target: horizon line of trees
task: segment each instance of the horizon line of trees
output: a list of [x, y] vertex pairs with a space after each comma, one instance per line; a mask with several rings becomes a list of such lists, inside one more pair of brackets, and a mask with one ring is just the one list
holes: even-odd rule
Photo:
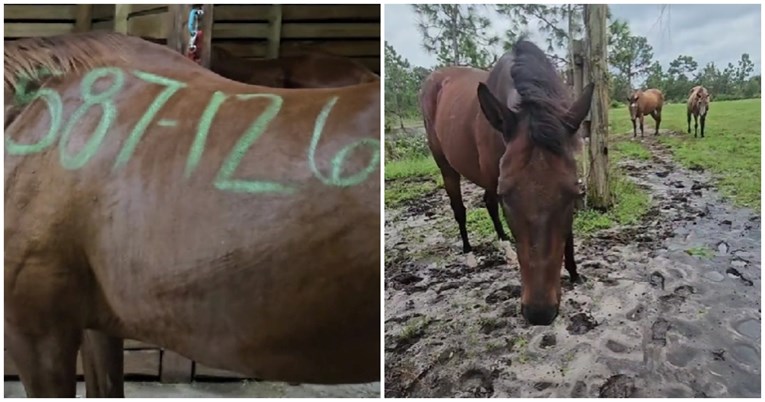
[[[524, 29], [533, 20], [545, 37], [545, 43], [537, 43], [546, 51], [565, 80], [573, 55], [570, 50], [565, 57], [558, 56], [559, 49], [572, 49], [572, 41], [582, 39], [584, 33], [583, 6], [570, 4], [551, 5], [529, 4], [506, 4], [494, 6], [494, 11], [509, 22], [502, 38], [490, 31], [491, 21], [480, 11], [490, 9], [489, 5], [424, 4], [412, 6], [418, 17], [417, 29], [423, 41], [423, 51], [436, 56], [438, 64], [434, 68], [446, 65], [470, 65], [478, 68], [489, 69], [499, 57], [493, 50], [500, 44], [506, 52], [519, 36], [529, 33]], [[688, 92], [694, 85], [704, 85], [717, 101], [759, 97], [761, 92], [761, 74], [753, 75], [754, 65], [748, 53], [742, 54], [736, 65], [730, 62], [722, 70], [713, 62], [700, 68], [692, 56], [681, 54], [665, 68], [653, 58], [653, 49], [645, 37], [634, 35], [626, 21], [612, 18], [609, 12], [609, 58], [610, 74], [609, 90], [612, 103], [624, 103], [637, 82], [643, 79], [641, 88], [657, 88], [663, 91], [667, 102], [677, 102], [687, 100]], [[421, 66], [414, 66], [385, 41], [385, 64], [386, 114], [397, 118], [402, 128], [404, 119], [419, 117], [417, 96], [420, 84], [432, 70]]]

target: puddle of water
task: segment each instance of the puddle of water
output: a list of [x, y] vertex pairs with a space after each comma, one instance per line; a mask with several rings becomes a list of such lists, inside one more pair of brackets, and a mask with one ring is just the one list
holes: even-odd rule
[[736, 330], [743, 335], [752, 339], [760, 339], [761, 333], [761, 325], [760, 321], [752, 319], [747, 319], [735, 325]]

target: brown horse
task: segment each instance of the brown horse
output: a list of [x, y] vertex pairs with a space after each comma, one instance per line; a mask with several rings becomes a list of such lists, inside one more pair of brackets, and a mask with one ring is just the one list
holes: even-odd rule
[[460, 191], [460, 177], [464, 176], [486, 190], [484, 199], [499, 237], [505, 237], [497, 214], [497, 199], [501, 201], [505, 217], [516, 240], [522, 280], [522, 313], [528, 322], [535, 325], [549, 325], [556, 317], [561, 295], [560, 272], [565, 249], [565, 265], [572, 281], [578, 281], [574, 253], [572, 227], [574, 202], [583, 194], [577, 177], [574, 153], [581, 141], [575, 134], [589, 109], [593, 86], [588, 86], [581, 97], [569, 107], [569, 97], [554, 67], [541, 50], [529, 41], [521, 40], [501, 58], [490, 72], [468, 68], [450, 67], [434, 71], [424, 83], [420, 99], [430, 148], [441, 171], [454, 214], [460, 228], [464, 251], [470, 250], [465, 224], [465, 210]]
[[246, 59], [235, 56], [223, 48], [217, 46], [212, 48], [211, 61], [211, 70], [225, 77], [237, 81], [257, 85], [280, 88], [324, 88], [348, 86], [379, 81], [379, 77], [361, 64], [349, 58], [334, 55], [320, 52], [304, 52], [299, 54], [283, 56], [276, 59], [262, 59], [258, 60]]
[[644, 130], [644, 115], [651, 115], [655, 121], [655, 135], [658, 135], [661, 121], [661, 113], [664, 100], [662, 92], [657, 89], [648, 89], [644, 91], [640, 90], [634, 91], [628, 98], [629, 110], [633, 128], [633, 138], [636, 138], [636, 120], [639, 118], [641, 134], [643, 138]]
[[380, 274], [379, 85], [375, 83], [335, 89], [284, 90], [245, 85], [222, 78], [165, 47], [114, 33], [88, 33], [15, 41], [5, 45], [5, 117], [5, 343], [29, 396], [75, 396], [77, 350], [83, 346], [88, 396], [122, 396], [122, 339], [129, 338], [156, 344], [204, 364], [265, 380], [328, 384], [379, 381], [380, 369]]
[[688, 132], [690, 135], [690, 130], [691, 114], [694, 118], [694, 137], [697, 138], [700, 119], [701, 124], [701, 137], [704, 138], [705, 122], [707, 113], [709, 109], [709, 104], [711, 100], [711, 96], [706, 88], [702, 86], [694, 86], [690, 91], [687, 103], [687, 114]]

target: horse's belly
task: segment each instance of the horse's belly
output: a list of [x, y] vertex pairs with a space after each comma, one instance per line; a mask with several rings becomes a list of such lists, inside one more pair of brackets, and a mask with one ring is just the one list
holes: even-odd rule
[[[301, 197], [289, 200], [260, 201], [248, 207], [219, 208], [227, 212], [209, 213], [215, 209], [196, 199], [202, 205], [186, 210], [180, 205], [175, 209], [133, 215], [130, 226], [113, 223], [100, 237], [91, 256], [102, 290], [113, 312], [104, 322], [120, 322], [119, 335], [161, 345], [208, 365], [266, 379], [323, 383], [379, 380], [379, 239], [368, 234], [379, 233], [379, 215], [364, 204], [348, 204], [340, 216], [331, 204], [319, 205]], [[329, 196], [316, 189], [311, 195], [325, 199]], [[138, 239], [133, 243], [121, 243], [120, 239]], [[300, 205], [310, 205], [311, 211], [300, 210]]]

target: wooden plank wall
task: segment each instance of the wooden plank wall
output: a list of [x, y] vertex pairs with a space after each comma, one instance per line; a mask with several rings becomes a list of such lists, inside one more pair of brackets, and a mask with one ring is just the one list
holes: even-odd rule
[[[281, 55], [292, 54], [301, 49], [317, 49], [356, 59], [377, 73], [380, 72], [380, 5], [350, 5], [286, 4], [281, 6], [281, 30], [279, 51]], [[274, 5], [216, 5], [214, 13], [213, 46], [221, 46], [241, 57], [250, 58], [261, 58], [266, 57], [268, 47], [269, 21]]]

